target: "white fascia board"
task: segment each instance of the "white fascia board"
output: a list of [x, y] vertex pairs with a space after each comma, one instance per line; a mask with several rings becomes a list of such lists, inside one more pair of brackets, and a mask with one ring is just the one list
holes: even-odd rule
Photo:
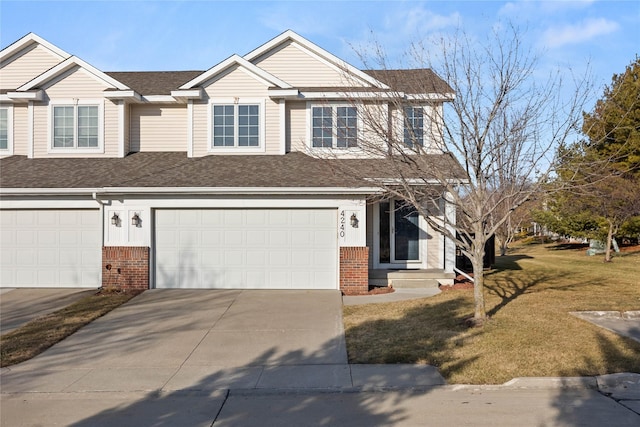
[[128, 100], [138, 102], [142, 101], [142, 96], [133, 90], [112, 90], [110, 91], [104, 91], [103, 94], [104, 98], [108, 99], [123, 100]]
[[407, 94], [405, 99], [412, 100], [437, 101], [452, 101], [456, 98], [454, 93], [429, 93], [427, 94]]
[[370, 194], [380, 192], [380, 187], [270, 187], [104, 187], [97, 192], [104, 195], [139, 194], [211, 194], [222, 195], [226, 194], [231, 195], [256, 195], [297, 194]]
[[200, 87], [195, 89], [185, 90], [175, 90], [171, 91], [171, 96], [178, 99], [185, 101], [191, 99], [203, 99], [203, 91]]
[[72, 56], [49, 70], [33, 79], [17, 89], [19, 91], [26, 91], [41, 85], [59, 75], [76, 66], [80, 67], [88, 72], [98, 79], [103, 81], [108, 85], [113, 88], [121, 90], [127, 90], [131, 88], [114, 79], [76, 56]]
[[287, 89], [292, 88], [292, 86], [253, 64], [236, 54], [234, 54], [210, 69], [178, 88], [181, 90], [191, 89], [211, 79], [231, 66], [236, 65], [243, 67], [243, 68], [277, 87]]
[[278, 195], [283, 194], [312, 195], [316, 194], [321, 195], [329, 194], [340, 195], [374, 194], [380, 192], [380, 187], [104, 187], [100, 188], [10, 188], [0, 189], [0, 196], [27, 196], [50, 195], [92, 195], [96, 194], [106, 196], [110, 195], [141, 194], [153, 195], [190, 194], [203, 195], [207, 194], [216, 195]]
[[30, 33], [8, 46], [0, 52], [0, 61], [3, 61], [16, 53], [17, 53], [30, 45], [36, 43], [41, 45], [49, 50], [61, 60], [63, 60], [71, 56], [71, 55], [54, 45], [33, 33]]
[[31, 196], [44, 195], [58, 195], [62, 194], [69, 195], [91, 195], [98, 190], [94, 188], [0, 188], [0, 196], [6, 196], [27, 195]]
[[271, 50], [288, 40], [295, 42], [301, 47], [317, 55], [330, 63], [339, 70], [345, 70], [363, 80], [377, 87], [386, 89], [390, 88], [388, 86], [332, 54], [308, 40], [291, 30], [287, 30], [264, 44], [245, 55], [244, 59], [251, 62]]
[[298, 89], [288, 89], [270, 88], [268, 91], [269, 97], [274, 98], [298, 98], [299, 93]]
[[17, 101], [30, 101], [28, 100], [37, 101], [42, 101], [44, 98], [44, 90], [33, 90], [35, 91], [21, 92], [8, 92], [6, 97], [10, 100]]
[[401, 92], [347, 92], [349, 91], [341, 92], [332, 91], [322, 92], [317, 92], [300, 92], [301, 97], [308, 100], [321, 99], [341, 99], [345, 100], [354, 99], [390, 99], [403, 98], [405, 95]]
[[3, 102], [10, 103], [14, 101], [7, 95], [9, 94], [0, 94], [0, 102], [1, 102], [5, 103]]
[[[365, 181], [373, 182], [373, 183], [377, 182], [383, 185], [394, 185], [398, 184], [419, 185], [437, 185], [441, 183], [441, 181], [436, 179], [431, 179], [409, 178], [405, 179], [399, 178], [364, 178]], [[452, 178], [445, 181], [450, 184], [464, 184], [469, 182], [465, 179], [458, 179]]]

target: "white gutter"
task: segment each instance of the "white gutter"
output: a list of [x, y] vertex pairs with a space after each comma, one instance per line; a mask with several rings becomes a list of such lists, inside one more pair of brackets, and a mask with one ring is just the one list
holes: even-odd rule
[[295, 194], [299, 195], [310, 194], [369, 194], [381, 192], [379, 187], [252, 187], [136, 187], [103, 187], [101, 188], [8, 188], [0, 189], [0, 196], [25, 195], [31, 196], [40, 195], [56, 195], [60, 194], [75, 195], [91, 195], [95, 200], [100, 196], [134, 194], [196, 194], [201, 195], [205, 194], [218, 195], [258, 195]]
[[[382, 185], [398, 185], [402, 184], [415, 185], [437, 185], [442, 183], [442, 181], [437, 179], [405, 178], [407, 179], [397, 178], [364, 178], [364, 180], [373, 183], [378, 182]], [[465, 184], [469, 181], [465, 179], [456, 179], [452, 178], [446, 180], [447, 183], [452, 184]]]

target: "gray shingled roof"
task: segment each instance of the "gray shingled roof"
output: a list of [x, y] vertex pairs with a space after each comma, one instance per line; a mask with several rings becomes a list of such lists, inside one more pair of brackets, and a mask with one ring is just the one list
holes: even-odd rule
[[[80, 188], [123, 187], [229, 187], [233, 188], [254, 187], [319, 187], [323, 188], [342, 187], [370, 187], [371, 183], [340, 172], [357, 170], [362, 177], [380, 178], [385, 176], [384, 171], [388, 163], [381, 159], [316, 159], [299, 152], [294, 152], [283, 155], [213, 155], [189, 159], [184, 152], [143, 152], [130, 154], [124, 158], [53, 158], [29, 159], [24, 156], [14, 156], [0, 160], [0, 188]], [[463, 176], [459, 165], [448, 154], [432, 155], [434, 164], [441, 164], [444, 170], [450, 170], [452, 178]]]
[[454, 92], [447, 82], [446, 82], [430, 69], [423, 68], [421, 69], [404, 69], [396, 70], [392, 69], [386, 70], [362, 70], [367, 74], [391, 87], [394, 90], [412, 94], [427, 93], [432, 93], [445, 94]]
[[[181, 86], [204, 72], [205, 71], [160, 71], [150, 72], [107, 72], [106, 74], [131, 88], [141, 95], [170, 95], [172, 90], [176, 90]], [[362, 70], [366, 73], [386, 84], [395, 90], [413, 94], [418, 93], [437, 93], [444, 94], [453, 92], [450, 86], [430, 69], [409, 69], [405, 70]], [[370, 87], [303, 87], [297, 88], [302, 91], [335, 91], [339, 92], [366, 91], [380, 91], [381, 89], [372, 86]]]
[[202, 71], [160, 71], [158, 72], [106, 72], [106, 74], [131, 88], [141, 95], [170, 95], [172, 90], [176, 90], [181, 86], [204, 72]]

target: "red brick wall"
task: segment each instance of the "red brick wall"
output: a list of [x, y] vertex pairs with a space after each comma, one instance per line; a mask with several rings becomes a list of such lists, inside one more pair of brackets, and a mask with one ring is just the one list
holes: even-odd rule
[[118, 247], [112, 246], [102, 248], [102, 287], [107, 288], [134, 289], [149, 289], [149, 247]]
[[368, 292], [368, 259], [369, 247], [340, 247], [340, 288], [344, 295], [362, 294]]

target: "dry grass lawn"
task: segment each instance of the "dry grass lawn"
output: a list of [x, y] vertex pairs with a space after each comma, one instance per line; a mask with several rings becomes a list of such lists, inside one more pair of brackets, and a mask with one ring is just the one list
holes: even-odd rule
[[100, 317], [138, 295], [141, 291], [136, 291], [127, 293], [106, 291], [88, 296], [60, 310], [38, 318], [11, 332], [0, 336], [0, 368], [16, 364], [34, 357], [61, 340], [72, 334], [83, 326]]
[[423, 363], [437, 366], [449, 383], [500, 384], [515, 377], [538, 376], [584, 376], [620, 372], [640, 372], [640, 343], [616, 335], [570, 315], [570, 311], [593, 310], [640, 310], [640, 251], [624, 253], [615, 257], [613, 263], [603, 263], [603, 256], [587, 257], [584, 251], [556, 246], [539, 244], [518, 247], [507, 256], [498, 258], [496, 268], [487, 274], [486, 305], [491, 318], [484, 328], [468, 329], [461, 322], [473, 314], [473, 298], [471, 290], [448, 291], [431, 298], [393, 303], [344, 307], [344, 318], [349, 359], [351, 363]]

